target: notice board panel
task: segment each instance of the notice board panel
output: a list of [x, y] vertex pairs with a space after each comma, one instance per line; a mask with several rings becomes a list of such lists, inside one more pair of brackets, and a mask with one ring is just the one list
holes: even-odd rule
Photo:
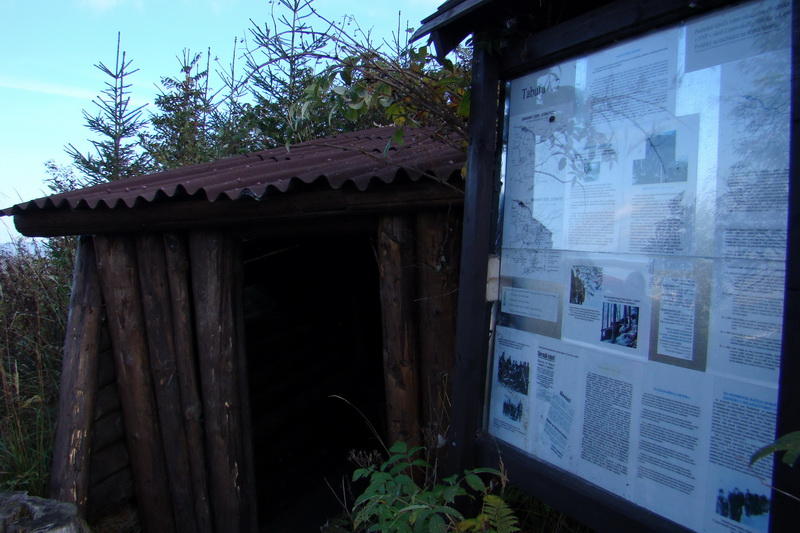
[[504, 145], [499, 298], [493, 344], [487, 426], [492, 435], [538, 460], [563, 470], [688, 529], [700, 531], [769, 531], [771, 460], [748, 466], [754, 450], [774, 440], [780, 375], [788, 210], [791, 72], [791, 1], [763, 0], [727, 9], [523, 75], [508, 82]]

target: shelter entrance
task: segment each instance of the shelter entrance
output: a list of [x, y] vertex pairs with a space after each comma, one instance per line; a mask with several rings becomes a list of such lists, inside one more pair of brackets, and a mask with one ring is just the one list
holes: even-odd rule
[[[298, 519], [317, 520], [319, 525], [342, 510], [326, 481], [341, 491], [341, 477], [353, 469], [347, 458], [349, 450], [371, 450], [381, 447], [357, 409], [382, 433], [385, 426], [385, 398], [382, 353], [381, 315], [377, 266], [371, 235], [354, 235], [244, 241], [243, 250], [245, 332], [259, 524], [278, 532], [281, 521], [296, 528]], [[303, 511], [292, 516], [291, 507], [301, 501]], [[307, 516], [318, 508], [321, 516]]]

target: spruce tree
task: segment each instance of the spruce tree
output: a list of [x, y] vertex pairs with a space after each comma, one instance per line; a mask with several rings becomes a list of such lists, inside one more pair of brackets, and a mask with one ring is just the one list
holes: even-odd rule
[[146, 125], [141, 113], [145, 105], [132, 108], [130, 100], [130, 84], [127, 79], [139, 69], [131, 69], [131, 60], [126, 59], [126, 53], [121, 50], [121, 37], [118, 33], [116, 59], [113, 70], [101, 62], [94, 66], [111, 79], [106, 82], [106, 87], [93, 102], [99, 108], [95, 116], [84, 110], [85, 125], [100, 138], [90, 140], [95, 152], [84, 154], [71, 144], [66, 149], [67, 154], [71, 157], [76, 168], [83, 176], [78, 185], [87, 186], [146, 173], [152, 169], [151, 158], [145, 153], [138, 149], [138, 139]]

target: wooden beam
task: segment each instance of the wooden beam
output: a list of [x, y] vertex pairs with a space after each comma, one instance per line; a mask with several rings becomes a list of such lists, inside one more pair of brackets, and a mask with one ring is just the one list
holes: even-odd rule
[[243, 359], [237, 334], [240, 330], [236, 322], [239, 316], [236, 308], [237, 272], [241, 267], [237, 250], [239, 245], [225, 233], [218, 231], [193, 231], [189, 235], [192, 283], [200, 373], [204, 409], [205, 435], [210, 495], [215, 531], [236, 533], [250, 530], [256, 519], [254, 495], [248, 484], [253, 467], [246, 448], [250, 443], [245, 441], [247, 432], [244, 427], [242, 398], [246, 396], [247, 384], [242, 382], [240, 369]]
[[80, 237], [74, 271], [61, 376], [59, 403], [49, 487], [50, 498], [76, 504], [81, 514], [85, 513], [89, 489], [91, 443], [97, 391], [98, 355], [102, 314], [102, 304], [93, 243], [91, 237]]
[[143, 527], [147, 532], [171, 532], [175, 530], [167, 473], [162, 447], [149, 362], [148, 347], [134, 241], [129, 237], [111, 235], [95, 237], [98, 270], [102, 293], [107, 307], [108, 322], [116, 366], [116, 374], [128, 446], [134, 478], [137, 503]]
[[383, 330], [383, 354], [389, 442], [404, 441], [411, 447], [421, 444], [420, 421], [420, 410], [419, 367], [417, 324], [414, 317], [414, 295], [416, 287], [414, 263], [413, 223], [410, 216], [390, 216], [381, 217], [378, 226], [378, 261]]
[[206, 470], [205, 451], [202, 422], [202, 414], [203, 410], [198, 381], [192, 315], [191, 289], [189, 279], [190, 272], [188, 242], [185, 235], [174, 233], [164, 233], [163, 239], [172, 311], [171, 320], [178, 381], [180, 389], [181, 409], [183, 416], [183, 426], [187, 443], [191, 485], [193, 491], [196, 519], [199, 532], [213, 531]]
[[[166, 465], [175, 521], [176, 531], [190, 533], [200, 531], [196, 518], [193, 485], [187, 482], [191, 479], [189, 462], [190, 450], [186, 436], [181, 397], [180, 379], [178, 375], [173, 324], [173, 310], [164, 244], [161, 234], [153, 233], [136, 234], [136, 255], [141, 286], [142, 301], [153, 382], [161, 431], [162, 444]], [[188, 307], [178, 312], [189, 313]]]

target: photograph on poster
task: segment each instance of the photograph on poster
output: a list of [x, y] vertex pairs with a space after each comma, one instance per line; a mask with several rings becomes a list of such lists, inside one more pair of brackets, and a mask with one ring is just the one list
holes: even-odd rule
[[527, 396], [530, 383], [530, 364], [526, 361], [518, 361], [506, 356], [504, 351], [498, 359], [498, 383], [503, 386], [511, 390]]
[[604, 342], [632, 348], [637, 348], [639, 313], [639, 307], [630, 305], [608, 302], [603, 302], [602, 321], [600, 333], [600, 340]]
[[635, 127], [628, 128], [625, 133], [625, 158], [632, 163], [624, 168], [629, 174], [624, 180], [631, 187], [619, 187], [625, 191], [619, 205], [630, 207], [619, 209], [620, 239], [620, 248], [631, 253], [666, 255], [684, 255], [691, 252], [694, 230], [699, 132], [699, 114], [644, 121]]
[[564, 252], [563, 261], [569, 268], [565, 275], [565, 298], [569, 302], [564, 311], [562, 339], [614, 351], [622, 355], [641, 357], [647, 357], [649, 340], [651, 295], [651, 262], [644, 258], [629, 258], [625, 260], [603, 254]]
[[492, 391], [489, 418], [489, 429], [492, 434], [511, 444], [523, 449], [527, 448], [530, 433], [530, 411], [531, 407], [530, 388], [530, 371], [534, 353], [538, 344], [534, 336], [517, 330], [499, 327], [495, 339], [495, 350], [498, 355], [493, 366], [492, 375]]
[[570, 288], [569, 303], [575, 305], [591, 305], [602, 286], [603, 278], [603, 272], [602, 268], [597, 266], [573, 265], [570, 271]]
[[687, 181], [688, 173], [688, 164], [686, 157], [676, 158], [676, 130], [665, 132], [648, 136], [646, 140], [645, 156], [641, 159], [634, 159], [632, 173], [634, 185], [661, 183], [682, 182]]

